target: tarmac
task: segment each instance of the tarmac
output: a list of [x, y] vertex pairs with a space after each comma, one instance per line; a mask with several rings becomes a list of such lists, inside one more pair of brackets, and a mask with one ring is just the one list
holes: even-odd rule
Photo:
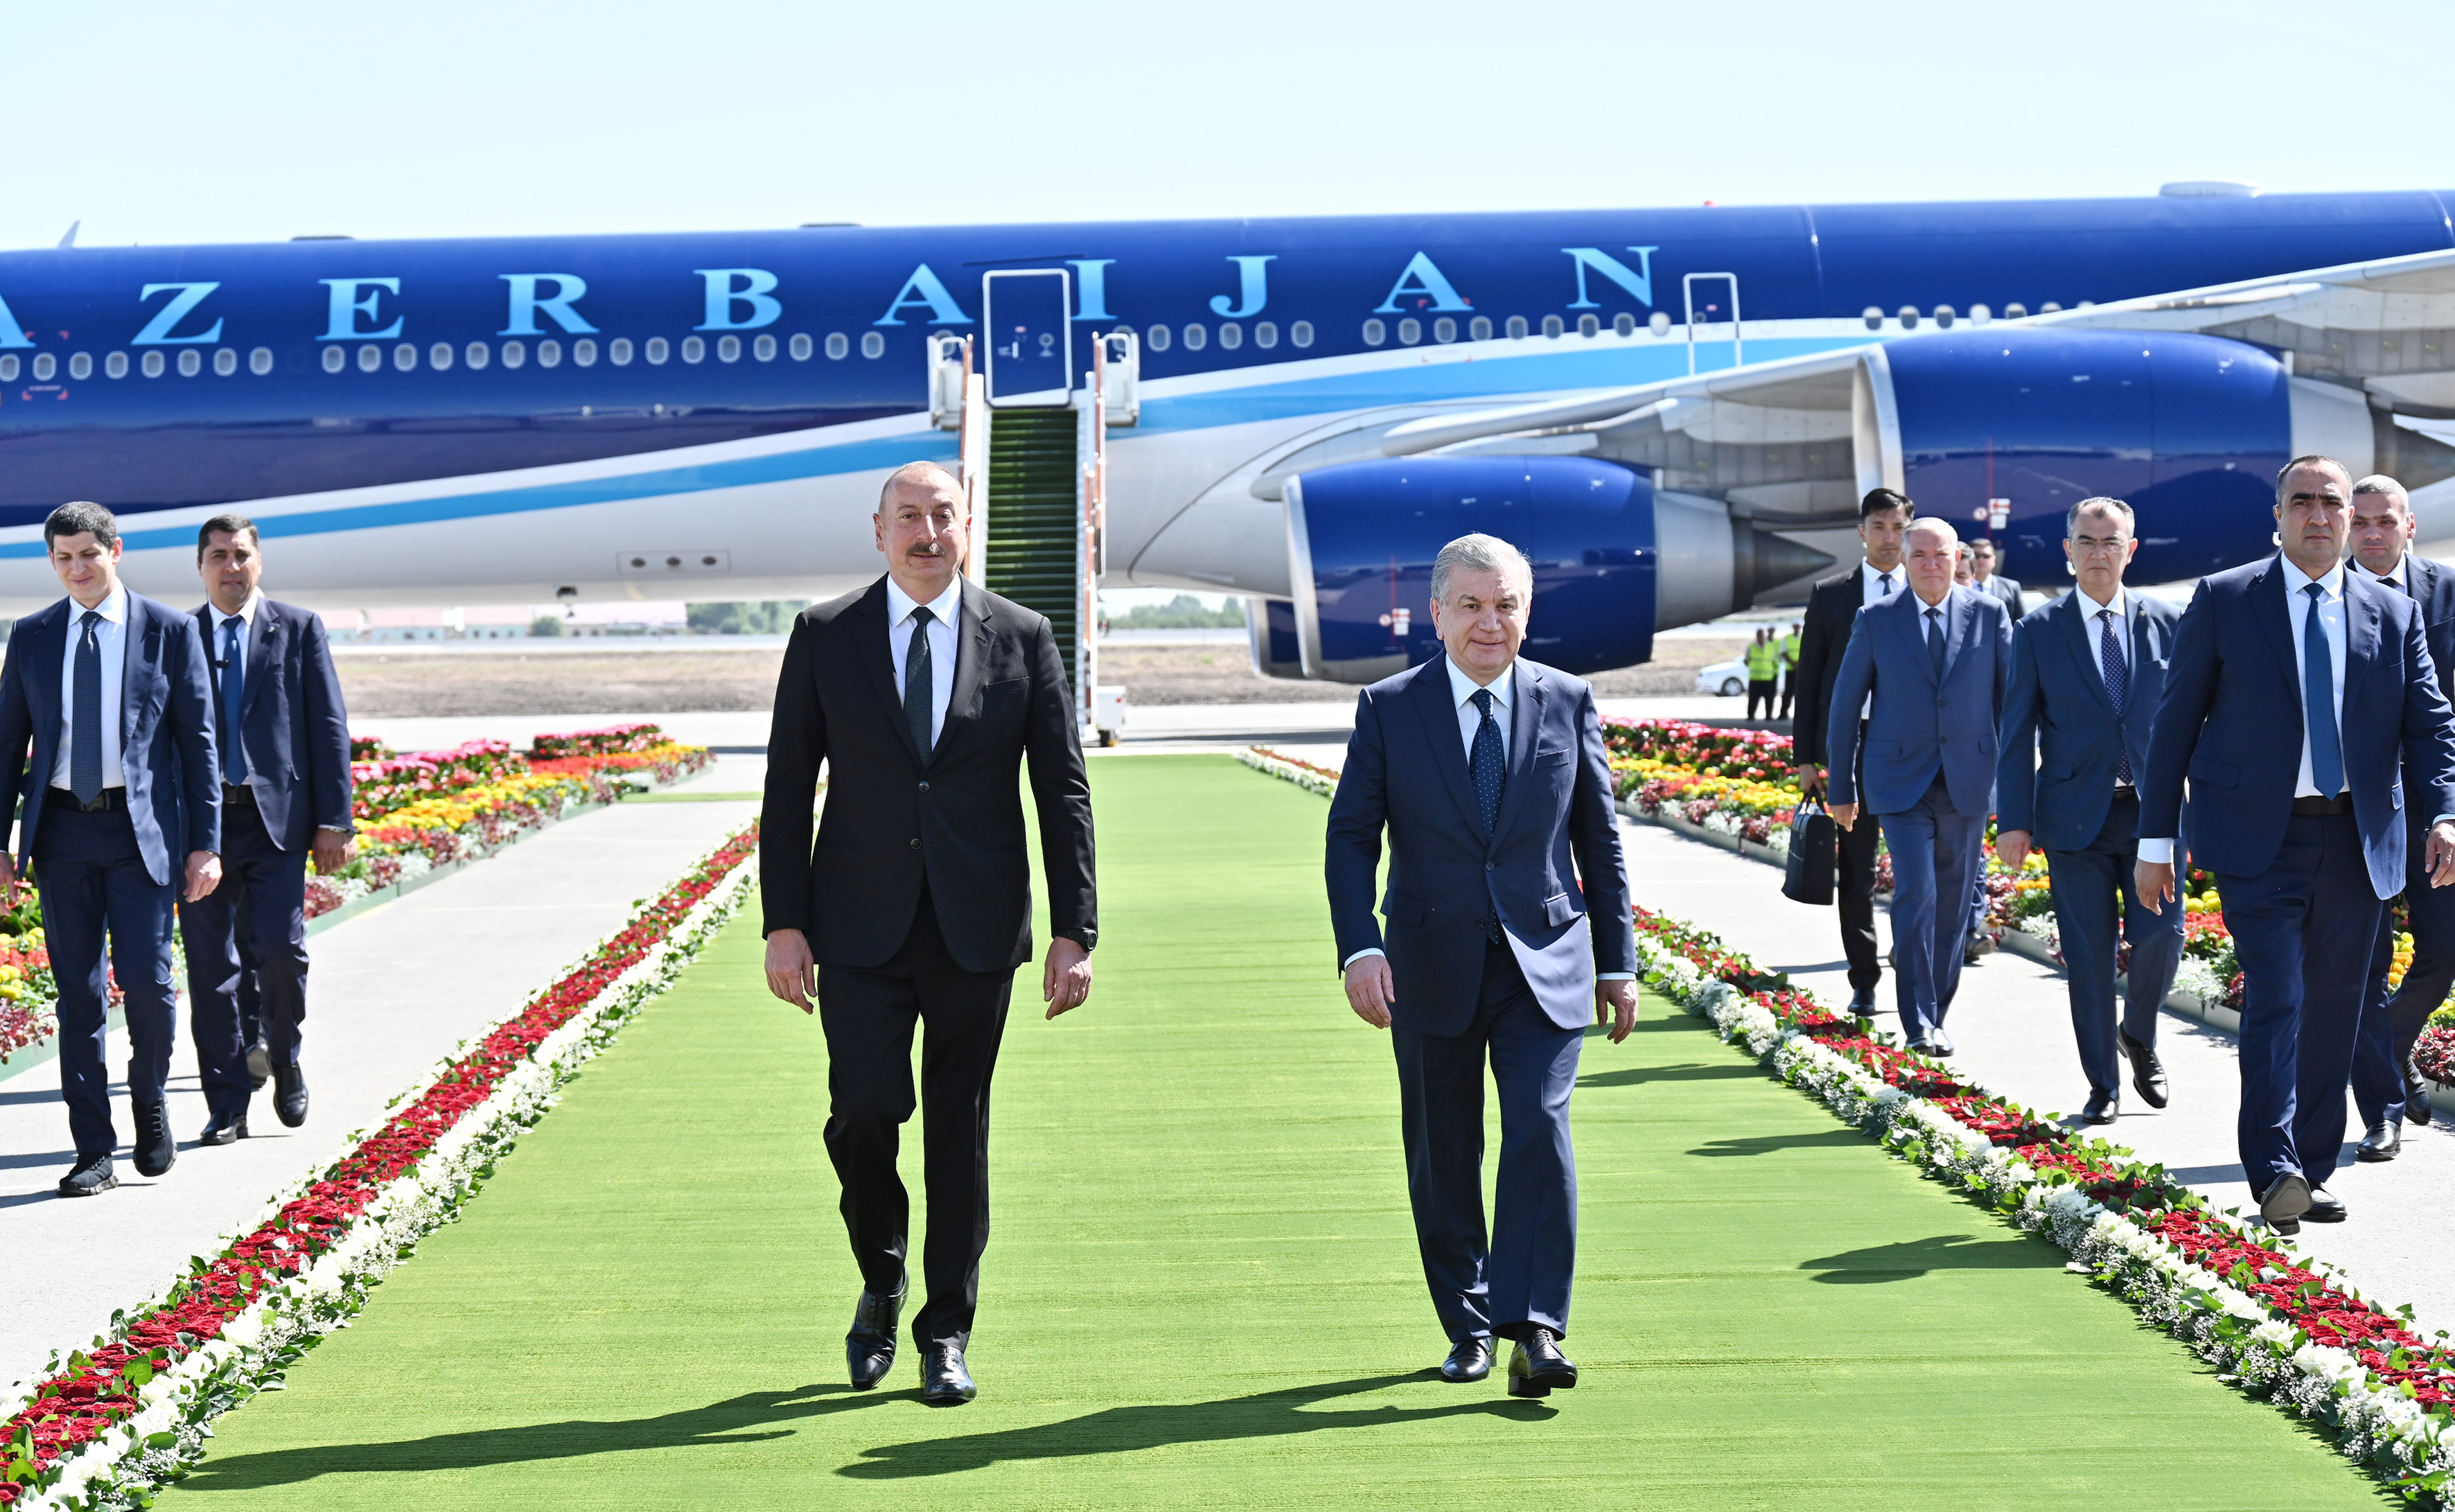
[[[395, 1097], [423, 1081], [448, 1052], [514, 1012], [730, 832], [756, 815], [757, 801], [729, 796], [761, 787], [764, 759], [726, 756], [683, 785], [555, 825], [467, 870], [314, 936], [303, 1064], [313, 1100], [304, 1127], [285, 1129], [273, 1113], [269, 1084], [251, 1106], [249, 1139], [212, 1150], [192, 1143], [207, 1118], [186, 1024], [181, 1022], [170, 1086], [171, 1121], [182, 1147], [174, 1168], [160, 1179], [137, 1176], [124, 1142], [131, 1128], [124, 1083], [114, 1080], [112, 1115], [121, 1136], [117, 1190], [90, 1199], [57, 1199], [52, 1188], [72, 1162], [55, 1060], [0, 1070], [0, 1246], [14, 1273], [32, 1278], [0, 1313], [0, 1384], [36, 1374], [53, 1351], [82, 1346], [106, 1327], [112, 1312], [152, 1298], [198, 1255], [258, 1217], [269, 1196], [334, 1161]], [[126, 1065], [126, 1035], [114, 1032], [108, 1054], [115, 1073]]]

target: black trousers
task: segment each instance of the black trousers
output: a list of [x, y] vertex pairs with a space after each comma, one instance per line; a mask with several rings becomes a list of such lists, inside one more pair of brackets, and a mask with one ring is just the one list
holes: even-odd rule
[[989, 1235], [987, 1145], [990, 1086], [1012, 986], [1012, 972], [977, 973], [957, 966], [944, 946], [933, 907], [924, 891], [903, 947], [883, 966], [862, 969], [821, 966], [818, 1004], [829, 1052], [830, 1113], [823, 1140], [842, 1185], [841, 1208], [865, 1289], [884, 1296], [898, 1290], [905, 1275], [910, 1202], [897, 1172], [900, 1128], [916, 1110], [910, 1048], [916, 1020], [923, 1028], [920, 1106], [923, 1121], [926, 1233], [923, 1267], [928, 1297], [909, 1326], [915, 1343], [967, 1346], [977, 1307], [980, 1261]]
[[1784, 669], [1780, 679], [1779, 707], [1777, 717], [1790, 720], [1793, 716], [1796, 687], [1796, 672], [1795, 666]]
[[1746, 719], [1758, 719], [1760, 706], [1764, 718], [1772, 718], [1777, 702], [1777, 684], [1775, 680], [1751, 680], [1748, 684]]
[[279, 1072], [298, 1065], [309, 961], [305, 941], [304, 885], [307, 852], [278, 849], [253, 804], [226, 803], [223, 809], [223, 879], [212, 894], [179, 908], [191, 998], [191, 1028], [209, 1110], [233, 1118], [246, 1113], [253, 1094], [245, 1056], [255, 1036], [246, 1023], [246, 998], [256, 998], [256, 1015], [273, 1068]]
[[[1864, 821], [1872, 817], [1862, 812], [1861, 821], [1847, 830], [1838, 830], [1836, 902], [1850, 983], [1855, 991], [1870, 991], [1881, 983], [1882, 967], [1875, 923], [1877, 848], [1881, 831], [1878, 824]], [[1862, 722], [1860, 746], [1864, 747], [1864, 726]]]
[[[152, 881], [125, 808], [91, 812], [76, 809], [65, 791], [54, 790], [39, 824], [34, 859], [45, 937], [60, 996], [58, 1009], [62, 1089], [78, 1157], [112, 1154], [114, 1145], [105, 1056], [108, 1031], [106, 942], [111, 974], [120, 988], [132, 1044], [127, 1084], [132, 1104], [155, 1104], [164, 1101], [176, 1026], [170, 941], [177, 886]], [[174, 869], [185, 860], [174, 852]]]

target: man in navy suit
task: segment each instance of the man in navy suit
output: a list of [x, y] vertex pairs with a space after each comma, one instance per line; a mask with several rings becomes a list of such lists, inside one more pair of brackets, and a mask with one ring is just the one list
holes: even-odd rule
[[[1568, 1114], [1583, 1037], [1605, 1010], [1613, 1044], [1630, 1034], [1636, 1016], [1634, 937], [1608, 764], [1591, 687], [1580, 680], [1519, 657], [1532, 589], [1532, 566], [1511, 544], [1472, 534], [1443, 547], [1431, 570], [1432, 617], [1446, 654], [1366, 688], [1328, 823], [1326, 880], [1349, 1003], [1367, 1023], [1390, 1031], [1399, 1075], [1409, 1190], [1427, 1282], [1451, 1349], [1440, 1371], [1451, 1382], [1480, 1380], [1491, 1370], [1495, 1336], [1514, 1340], [1508, 1391], [1528, 1398], [1576, 1385], [1576, 1366], [1562, 1354], [1573, 1273], [1576, 1195]], [[1503, 1126], [1496, 1206], [1487, 1246], [1482, 1180], [1484, 1065], [1489, 1056]], [[1385, 828], [1391, 851], [1382, 930], [1372, 912]]]
[[2341, 462], [2314, 455], [2290, 461], [2279, 479], [2279, 556], [2203, 578], [2178, 629], [2141, 788], [2140, 895], [2160, 906], [2173, 894], [2178, 830], [2193, 861], [2215, 873], [2245, 983], [2239, 1054], [2243, 1091], [2237, 1130], [2242, 1164], [2263, 1215], [2279, 1232], [2298, 1233], [2301, 1220], [2341, 1221], [2346, 1207], [2327, 1190], [2344, 1131], [2347, 1085], [2384, 902], [2406, 885], [2409, 810], [2433, 816], [2424, 854], [2433, 887], [2455, 878], [2455, 719], [2436, 682], [2419, 605], [2345, 566], [2353, 480]]
[[[2356, 1158], [2372, 1163], [2390, 1159], [2400, 1153], [2402, 1125], [2429, 1119], [2426, 1086], [2410, 1068], [2410, 1052], [2430, 1013], [2455, 986], [2455, 891], [2430, 888], [2423, 868], [2425, 847], [2418, 820], [2408, 825], [2404, 900], [2415, 954], [2390, 1001], [2386, 974], [2394, 946], [2391, 915], [2383, 917], [2352, 1073], [2353, 1093], [2364, 1129]], [[2455, 569], [2419, 557], [2408, 550], [2417, 527], [2404, 490], [2395, 479], [2374, 474], [2354, 483], [2350, 529], [2354, 560], [2364, 575], [2411, 598], [2420, 608], [2432, 667], [2445, 692], [2448, 668], [2455, 667]], [[2405, 772], [2407, 797], [2418, 788], [2413, 772]]]
[[1972, 571], [1972, 586], [2001, 601], [2016, 622], [2023, 615], [2022, 584], [1996, 571], [1998, 558], [1997, 545], [1991, 538], [1980, 537], [1969, 543]]
[[213, 672], [225, 880], [213, 892], [182, 908], [193, 1036], [210, 1116], [198, 1143], [215, 1147], [244, 1136], [253, 1088], [240, 1004], [243, 973], [254, 970], [277, 1116], [286, 1127], [304, 1124], [309, 1100], [299, 1056], [309, 959], [305, 943], [305, 863], [311, 851], [319, 872], [337, 872], [348, 861], [355, 828], [346, 710], [322, 621], [314, 613], [266, 598], [260, 591], [263, 559], [254, 523], [243, 516], [222, 515], [206, 521], [199, 531], [198, 567], [210, 600], [193, 614]]
[[[1954, 583], [1958, 536], [1947, 521], [1924, 517], [1910, 525], [1906, 540], [1909, 590], [1861, 610], [1835, 684], [1827, 730], [1832, 817], [1845, 828], [1854, 828], [1862, 804], [1880, 823], [1894, 865], [1893, 931], [1897, 1008], [1911, 1048], [1937, 1054], [1954, 1052], [1942, 1023], [1959, 985], [1967, 910], [1992, 802], [1998, 720], [2010, 673], [2010, 618], [1999, 599]], [[1860, 768], [1861, 705], [1872, 695]]]
[[136, 1170], [150, 1178], [169, 1172], [176, 1157], [165, 1098], [176, 1029], [171, 950], [174, 899], [193, 902], [213, 891], [220, 877], [216, 760], [204, 650], [193, 621], [169, 606], [127, 591], [116, 575], [122, 548], [116, 519], [98, 503], [60, 505], [44, 524], [49, 558], [69, 597], [13, 624], [0, 674], [0, 769], [18, 807], [17, 854], [0, 853], [0, 906], [13, 896], [19, 868], [30, 857], [51, 964], [57, 984], [61, 1077], [76, 1160], [58, 1187], [61, 1196], [92, 1195], [116, 1186], [106, 1047], [106, 939], [132, 1045], [128, 1075]]
[[[2178, 900], [2153, 909], [2139, 895], [2134, 882], [2139, 815], [2137, 775], [2145, 768], [2152, 727], [2179, 614], [2170, 604], [2125, 593], [2122, 575], [2138, 547], [2131, 506], [2120, 500], [2093, 497], [2068, 511], [2065, 548], [2077, 580], [2077, 590], [2023, 618], [2014, 629], [2013, 671], [2002, 716], [1998, 776], [1998, 851], [2017, 873], [2035, 844], [2048, 858], [2075, 1036], [2091, 1091], [2081, 1115], [2092, 1124], [2112, 1124], [2120, 1110], [2118, 1052], [2131, 1064], [2134, 1087], [2151, 1107], [2167, 1105], [2166, 1080], [2155, 1049], [2160, 1010], [2174, 977], [2183, 940], [2183, 911]], [[2127, 1002], [2117, 1029], [2116, 981], [2120, 944], [2131, 945]]]

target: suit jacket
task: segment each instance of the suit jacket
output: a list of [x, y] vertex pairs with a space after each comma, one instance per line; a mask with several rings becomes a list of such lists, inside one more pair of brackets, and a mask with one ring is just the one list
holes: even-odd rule
[[1855, 565], [1846, 572], [1822, 580], [1813, 589], [1803, 620], [1800, 652], [1796, 675], [1793, 730], [1794, 762], [1827, 765], [1826, 734], [1834, 684], [1856, 624], [1863, 595], [1861, 569]]
[[[284, 851], [304, 851], [318, 827], [349, 832], [355, 828], [349, 733], [342, 690], [322, 622], [314, 613], [267, 598], [261, 601], [248, 631], [238, 740], [249, 760], [249, 784], [272, 843]], [[209, 604], [193, 611], [207, 656], [213, 712], [218, 712], [220, 669], [213, 663], [219, 652]]]
[[[1608, 763], [1591, 686], [1577, 678], [1520, 657], [1512, 669], [1508, 770], [1495, 828], [1486, 835], [1472, 790], [1445, 655], [1365, 688], [1328, 823], [1325, 872], [1340, 964], [1365, 949], [1382, 948], [1390, 960], [1397, 998], [1391, 1011], [1395, 1026], [1438, 1036], [1464, 1032], [1475, 1011], [1487, 940], [1485, 922], [1495, 913], [1541, 1007], [1563, 1029], [1592, 1024], [1595, 972], [1636, 971], [1632, 912]], [[1385, 827], [1391, 855], [1381, 929], [1371, 911]]]
[[1861, 775], [1853, 769], [1860, 734], [1856, 711], [1872, 691], [1875, 705], [1865, 733], [1863, 784], [1865, 807], [1876, 814], [1902, 812], [1916, 806], [1941, 772], [1954, 807], [1964, 814], [1991, 812], [1999, 718], [2011, 672], [2010, 619], [1999, 599], [1956, 585], [1944, 598], [1946, 651], [1939, 684], [1925, 644], [1924, 603], [1907, 589], [1862, 610], [1834, 686], [1825, 742], [1831, 755], [1830, 792], [1833, 803], [1856, 803]]
[[2149, 746], [2180, 612], [2163, 603], [2127, 592], [2122, 633], [2129, 655], [2124, 708], [2118, 720], [2095, 654], [2099, 637], [2094, 607], [2076, 590], [2024, 617], [2013, 630], [2013, 669], [2001, 719], [1997, 780], [1998, 827], [2032, 832], [2047, 850], [2080, 850], [2097, 840], [2111, 807], [2120, 757], [2127, 753], [2134, 783], [2147, 768]]
[[[2303, 740], [2303, 694], [2286, 596], [2286, 568], [2281, 555], [2203, 578], [2178, 628], [2141, 786], [2141, 833], [2144, 838], [2184, 837], [2192, 863], [2225, 875], [2258, 877], [2274, 863], [2291, 816]], [[2404, 770], [2412, 772], [2421, 819], [2455, 812], [2455, 719], [2434, 675], [2420, 606], [2406, 595], [2348, 569], [2344, 598], [2347, 644], [2340, 728], [2344, 771], [2373, 887], [2384, 899], [2404, 887], [2406, 844]], [[2180, 811], [2186, 776], [2191, 799], [2186, 830]]]
[[[207, 661], [193, 620], [166, 604], [128, 591], [120, 717], [122, 766], [132, 826], [149, 875], [156, 885], [169, 885], [181, 877], [189, 852], [220, 850], [220, 787]], [[73, 601], [65, 598], [13, 624], [0, 674], [0, 772], [7, 774], [10, 809], [19, 823], [19, 868], [34, 855], [61, 745], [64, 693], [62, 673]]]
[[[761, 869], [765, 930], [802, 930], [819, 964], [858, 968], [884, 964], [902, 946], [925, 888], [952, 959], [967, 971], [1008, 972], [1033, 956], [1031, 890], [1018, 772], [1027, 753], [1053, 932], [1096, 946], [1092, 814], [1074, 706], [1047, 618], [964, 581], [948, 708], [938, 739], [924, 763], [909, 734], [888, 643], [886, 578], [867, 588], [806, 610], [796, 620], [780, 675], [761, 821]], [[812, 798], [822, 761], [828, 767], [828, 794], [812, 846]]]
[[2004, 604], [2016, 623], [2024, 615], [2022, 586], [2018, 580], [2014, 580], [1996, 572], [1978, 587], [1979, 592], [1992, 595]]

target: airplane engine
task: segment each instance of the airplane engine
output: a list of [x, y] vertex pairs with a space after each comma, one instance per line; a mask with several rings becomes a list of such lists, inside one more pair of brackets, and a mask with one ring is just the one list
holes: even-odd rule
[[1586, 458], [1539, 455], [1397, 458], [1322, 467], [1288, 480], [1286, 501], [1295, 647], [1304, 676], [1357, 684], [1373, 682], [1435, 655], [1440, 645], [1429, 615], [1430, 570], [1439, 547], [1463, 534], [1486, 532], [1515, 544], [1534, 565], [1535, 590], [1525, 654], [1578, 675], [1645, 661], [1655, 629], [1718, 616], [1748, 604], [1761, 586], [1796, 579], [1832, 559], [1789, 540], [1758, 530], [1714, 501], [1656, 491], [1645, 471]]
[[[1950, 520], [1967, 536], [1989, 515], [1989, 501], [2008, 501], [2008, 517], [1993, 533], [2009, 549], [2008, 573], [2049, 591], [2070, 580], [2061, 547], [2068, 506], [2086, 497], [2106, 494], [2131, 502], [2141, 545], [2128, 578], [2143, 584], [2185, 580], [2269, 552], [2276, 473], [2291, 457], [2316, 451], [2340, 458], [2359, 478], [2384, 454], [2377, 431], [2395, 427], [2355, 389], [2292, 375], [2286, 364], [2260, 346], [2187, 333], [2035, 330], [1940, 334], [1887, 344], [1880, 366], [1885, 374], [1858, 417], [1862, 459], [1884, 427], [1883, 450], [1919, 511]], [[2406, 450], [2427, 441], [2406, 436]]]

